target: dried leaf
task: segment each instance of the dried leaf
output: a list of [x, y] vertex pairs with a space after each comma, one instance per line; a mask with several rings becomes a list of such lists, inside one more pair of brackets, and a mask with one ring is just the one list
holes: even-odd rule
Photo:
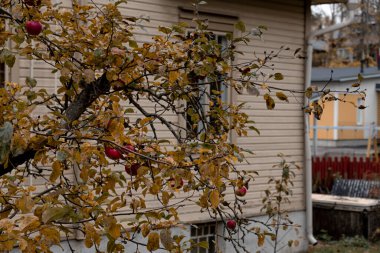
[[152, 233], [150, 233], [148, 237], [147, 248], [148, 251], [155, 251], [155, 250], [159, 249], [159, 245], [160, 235], [158, 233], [154, 232]]
[[274, 109], [275, 105], [275, 103], [272, 97], [268, 94], [268, 93], [264, 95], [264, 98], [266, 102], [267, 109], [271, 110]]
[[305, 92], [305, 96], [310, 99], [312, 97], [313, 91], [312, 87], [308, 87]]
[[60, 176], [63, 169], [63, 167], [62, 163], [56, 160], [56, 161], [53, 162], [52, 167], [52, 173], [50, 175], [50, 179], [49, 177], [50, 182], [55, 182], [59, 176]]
[[117, 239], [120, 237], [121, 233], [121, 227], [119, 223], [118, 225], [115, 221], [115, 223], [111, 223], [111, 224], [108, 229], [108, 232], [111, 237], [116, 240]]
[[258, 237], [258, 242], [257, 243], [259, 247], [263, 246], [265, 241], [265, 236], [263, 234], [259, 234], [257, 235]]
[[27, 213], [31, 211], [34, 205], [34, 202], [31, 196], [25, 195], [16, 201], [16, 206], [20, 209], [22, 213]]
[[217, 190], [213, 190], [210, 194], [210, 197], [211, 207], [215, 209], [219, 206], [220, 200], [220, 195], [218, 191]]
[[43, 223], [47, 223], [53, 221], [55, 221], [61, 219], [67, 215], [71, 210], [72, 209], [68, 206], [64, 206], [62, 207], [55, 207], [49, 208], [44, 211], [42, 215], [42, 221]]
[[39, 227], [40, 225], [39, 218], [33, 215], [27, 215], [25, 216], [24, 216], [17, 221], [19, 228], [21, 232], [31, 231]]
[[248, 94], [250, 95], [254, 95], [256, 96], [260, 95], [260, 91], [253, 85], [248, 85], [246, 89]]
[[161, 242], [165, 249], [169, 251], [173, 248], [173, 239], [171, 235], [171, 233], [169, 229], [164, 229], [160, 231], [160, 236]]
[[276, 97], [281, 100], [284, 101], [289, 102], [288, 97], [282, 92], [276, 92]]

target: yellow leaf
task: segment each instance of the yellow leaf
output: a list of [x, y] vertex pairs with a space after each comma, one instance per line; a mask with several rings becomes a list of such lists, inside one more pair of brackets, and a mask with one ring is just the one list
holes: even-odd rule
[[218, 191], [217, 190], [213, 190], [210, 194], [210, 197], [211, 207], [215, 209], [217, 208], [220, 202], [220, 195]]
[[259, 247], [263, 246], [265, 241], [265, 236], [262, 234], [258, 234], [258, 242], [257, 243]]
[[169, 74], [169, 83], [173, 83], [179, 78], [180, 74], [178, 71], [171, 71]]
[[31, 196], [25, 195], [16, 201], [16, 206], [20, 209], [22, 213], [26, 213], [30, 212], [34, 205], [34, 202]]
[[147, 250], [150, 251], [154, 251], [158, 249], [159, 249], [159, 241], [160, 237], [158, 233], [154, 232], [152, 233], [150, 233], [148, 237]]
[[94, 227], [93, 224], [87, 223], [86, 222], [85, 229], [85, 236], [86, 234], [85, 241], [85, 245], [87, 248], [91, 248], [92, 247], [94, 243], [99, 246], [100, 244], [100, 236]]
[[28, 243], [25, 239], [21, 238], [19, 240], [19, 246], [22, 251], [23, 251], [27, 248], [28, 244]]
[[41, 236], [42, 234], [44, 238], [44, 243], [45, 243], [50, 246], [55, 244], [59, 244], [60, 242], [60, 234], [57, 228], [51, 227], [44, 227], [40, 232]]
[[51, 182], [55, 182], [57, 179], [61, 174], [61, 172], [63, 169], [62, 163], [56, 160], [56, 161], [53, 162], [52, 167], [52, 172], [49, 179]]
[[40, 225], [39, 218], [33, 215], [28, 215], [23, 217], [17, 221], [19, 228], [22, 231], [20, 232], [25, 232], [29, 230], [30, 231], [35, 229], [39, 227]]
[[121, 229], [120, 224], [112, 223], [108, 229], [108, 232], [112, 238], [116, 239], [120, 237], [121, 233]]
[[0, 220], [0, 227], [1, 231], [7, 231], [5, 232], [10, 233], [12, 232], [14, 227], [14, 224], [10, 219], [6, 218], [5, 218]]
[[167, 191], [163, 191], [165, 192], [162, 192], [162, 201], [164, 206], [167, 206], [169, 202], [170, 198], [170, 196], [168, 192]]
[[143, 236], [144, 237], [148, 236], [148, 235], [150, 231], [149, 225], [145, 223], [141, 226], [141, 232]]

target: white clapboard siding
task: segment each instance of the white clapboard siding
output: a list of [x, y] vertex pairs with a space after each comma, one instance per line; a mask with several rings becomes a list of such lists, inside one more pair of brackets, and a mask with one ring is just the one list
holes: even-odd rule
[[[234, 31], [234, 23], [240, 20], [244, 22], [248, 31], [260, 25], [265, 25], [268, 29], [261, 38], [253, 38], [248, 45], [239, 45], [238, 50], [244, 52], [245, 56], [238, 55], [234, 63], [241, 63], [253, 60], [253, 52], [259, 57], [264, 57], [264, 52], [277, 51], [282, 47], [290, 47], [290, 50], [281, 52], [280, 57], [273, 59], [275, 71], [268, 69], [263, 72], [269, 73], [280, 72], [284, 75], [285, 79], [280, 81], [269, 81], [268, 85], [285, 89], [302, 90], [304, 83], [304, 61], [293, 57], [293, 51], [300, 47], [304, 51], [305, 30], [304, 9], [304, 1], [269, 0], [265, 1], [255, 0], [209, 0], [207, 5], [201, 6], [201, 18], [207, 18], [205, 14], [209, 13], [210, 30], [221, 32], [234, 32], [238, 36], [240, 32]], [[248, 137], [236, 137], [234, 141], [242, 147], [253, 151], [255, 155], [245, 154], [249, 164], [245, 163], [236, 165], [237, 170], [254, 171], [260, 172], [255, 182], [252, 182], [246, 198], [248, 203], [243, 212], [248, 215], [259, 215], [264, 190], [268, 187], [267, 182], [268, 177], [278, 177], [281, 173], [281, 169], [272, 167], [281, 161], [277, 154], [282, 153], [288, 156], [287, 161], [295, 161], [298, 165], [303, 166], [303, 115], [302, 108], [303, 98], [301, 94], [289, 95], [289, 103], [275, 99], [276, 105], [274, 111], [268, 111], [262, 96], [266, 91], [262, 90], [262, 94], [258, 97], [244, 93], [240, 95], [232, 93], [232, 103], [245, 103], [243, 111], [249, 115], [251, 119], [255, 121], [254, 125], [261, 131], [260, 135], [250, 129]], [[160, 34], [157, 30], [157, 26], [165, 26], [182, 21], [191, 22], [191, 2], [184, 0], [130, 0], [126, 6], [121, 6], [122, 13], [129, 16], [141, 16], [150, 18], [150, 23], [143, 22], [145, 29], [135, 28], [136, 33], [135, 38], [139, 43], [151, 40], [153, 36]], [[51, 73], [52, 67], [45, 63], [34, 61], [32, 65], [30, 60], [20, 57], [17, 62], [18, 73], [14, 77], [14, 81], [24, 82], [25, 78], [31, 75], [38, 80], [38, 87], [45, 88], [50, 92], [55, 92], [57, 83], [57, 75]], [[289, 210], [304, 210], [304, 194], [303, 171], [298, 169], [293, 191], [292, 204], [288, 206]], [[207, 213], [199, 213], [199, 207], [189, 201], [181, 210], [183, 221], [196, 222], [206, 221], [210, 219]], [[174, 144], [173, 137], [166, 127], [159, 123], [156, 126], [160, 138], [168, 139]], [[138, 102], [149, 112], [153, 112], [154, 104], [143, 98]], [[164, 117], [170, 121], [178, 123], [179, 117], [168, 112]], [[141, 113], [128, 114], [129, 119], [133, 122], [142, 117]], [[45, 188], [43, 180], [35, 180], [34, 184], [40, 189]], [[156, 206], [157, 202], [150, 196], [147, 200], [148, 206]], [[100, 5], [109, 3], [109, 0], [94, 0], [93, 3]], [[63, 7], [71, 7], [71, 0], [64, 0]], [[123, 166], [115, 166], [115, 171], [123, 171]], [[233, 196], [230, 192], [225, 198], [231, 200]], [[117, 192], [121, 193], [124, 189], [118, 188]], [[31, 65], [35, 67], [31, 73]], [[178, 200], [184, 197], [179, 195]]]

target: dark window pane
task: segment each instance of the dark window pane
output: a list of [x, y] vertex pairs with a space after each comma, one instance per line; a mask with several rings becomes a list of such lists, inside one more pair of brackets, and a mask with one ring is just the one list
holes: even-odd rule
[[208, 230], [209, 227], [208, 226], [204, 226], [204, 230], [203, 235], [208, 235], [209, 231]]
[[215, 234], [215, 227], [216, 226], [212, 225], [210, 227], [210, 234], [213, 235]]
[[197, 235], [196, 232], [196, 228], [192, 226], [191, 229], [191, 237], [195, 237]]
[[209, 248], [208, 253], [215, 253], [215, 242], [214, 244], [215, 238], [213, 237], [209, 237], [208, 244], [209, 242]]

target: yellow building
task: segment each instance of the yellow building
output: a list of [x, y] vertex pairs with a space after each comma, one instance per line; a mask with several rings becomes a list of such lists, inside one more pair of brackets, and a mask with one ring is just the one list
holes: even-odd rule
[[[380, 76], [380, 71], [377, 67], [365, 68], [361, 74], [363, 79], [360, 83], [360, 87], [353, 87], [358, 81], [358, 75], [360, 72], [360, 67], [355, 68], [338, 68], [334, 69], [324, 68], [313, 68], [312, 75], [312, 85], [320, 91], [325, 90], [330, 90], [330, 94], [334, 96], [337, 100], [320, 103], [323, 108], [323, 114], [320, 120], [316, 120], [313, 116], [310, 116], [310, 126], [311, 124], [310, 138], [314, 137], [314, 130], [319, 143], [324, 143], [328, 146], [341, 146], [349, 144], [361, 144], [366, 143], [372, 132], [371, 127], [379, 125], [380, 116], [378, 118], [380, 99], [379, 94]], [[320, 99], [322, 92], [313, 98], [315, 100]], [[358, 88], [365, 91], [365, 95], [358, 92]], [[365, 109], [359, 109], [359, 106], [365, 106]]]

